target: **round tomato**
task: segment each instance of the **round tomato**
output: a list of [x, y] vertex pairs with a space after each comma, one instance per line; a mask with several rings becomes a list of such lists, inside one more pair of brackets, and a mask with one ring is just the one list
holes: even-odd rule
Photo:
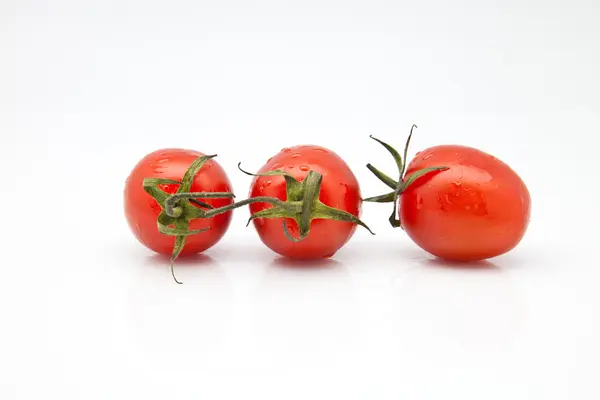
[[402, 192], [399, 202], [399, 216], [402, 226], [412, 240], [423, 249], [441, 258], [458, 261], [474, 261], [498, 256], [514, 248], [524, 236], [530, 219], [530, 195], [526, 186], [519, 176], [508, 165], [489, 154], [473, 148], [455, 145], [443, 145], [429, 148], [417, 154], [408, 166], [405, 178], [422, 169], [441, 165], [448, 169], [427, 174], [416, 180]]
[[[138, 240], [148, 248], [160, 254], [172, 255], [176, 238], [159, 232], [157, 225], [157, 219], [162, 210], [157, 200], [144, 190], [143, 183], [145, 178], [156, 178], [180, 181], [192, 163], [204, 154], [196, 151], [181, 149], [163, 149], [151, 153], [144, 157], [135, 167], [127, 179], [124, 192], [124, 210], [130, 228]], [[215, 245], [223, 236], [229, 227], [231, 219], [231, 211], [204, 219], [200, 218], [191, 220], [189, 224], [189, 230], [208, 229], [204, 232], [187, 236], [180, 255], [187, 255], [201, 252]], [[190, 192], [232, 192], [232, 186], [224, 170], [214, 159], [209, 159], [193, 178]], [[209, 198], [201, 199], [203, 203], [216, 208], [229, 205], [233, 202], [231, 198]], [[157, 187], [168, 194], [174, 194], [178, 190], [179, 184], [161, 184]]]
[[[359, 219], [362, 202], [358, 181], [346, 163], [334, 152], [322, 147], [313, 145], [303, 145], [285, 149], [270, 159], [260, 170], [253, 180], [250, 191], [250, 199], [264, 196], [286, 201], [289, 188], [283, 176], [261, 176], [259, 175], [279, 170], [294, 178], [299, 182], [303, 182], [311, 170], [323, 176], [319, 190], [317, 194], [317, 201], [330, 208], [325, 212], [330, 212], [334, 209], [346, 214], [355, 220]], [[296, 219], [290, 218], [257, 218], [252, 220], [262, 242], [276, 253], [290, 258], [315, 259], [333, 256], [355, 233], [357, 223], [364, 225], [360, 222], [352, 222], [348, 219], [326, 218], [322, 215], [310, 220], [310, 233], [300, 241], [290, 240], [282, 228], [284, 220], [291, 237], [300, 237], [301, 233]], [[257, 202], [250, 204], [250, 211], [253, 215], [272, 207], [270, 203]]]

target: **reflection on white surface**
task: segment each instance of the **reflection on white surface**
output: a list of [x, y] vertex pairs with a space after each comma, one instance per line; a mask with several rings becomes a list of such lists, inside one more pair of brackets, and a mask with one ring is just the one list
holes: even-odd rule
[[[598, 1], [373, 1], [255, 2], [161, 1], [1, 0], [0, 5], [0, 168], [7, 175], [0, 196], [4, 201], [2, 275], [0, 283], [0, 400], [74, 399], [308, 400], [600, 400], [597, 375], [600, 352], [600, 272], [596, 258], [599, 218], [595, 134], [600, 130], [599, 100], [600, 30]], [[252, 227], [244, 228], [248, 210], [237, 210], [226, 237], [204, 258], [177, 261], [176, 271], [183, 285], [172, 282], [167, 259], [153, 258], [130, 234], [122, 214], [122, 186], [135, 161], [151, 150], [174, 146], [217, 153], [240, 199], [246, 196], [251, 179], [235, 170], [238, 161], [254, 171], [281, 148], [302, 142], [319, 144], [335, 150], [353, 168], [365, 196], [381, 194], [384, 186], [363, 166], [368, 162], [393, 175], [393, 160], [368, 137], [369, 133], [400, 148], [411, 123], [419, 124], [412, 151], [444, 143], [466, 144], [490, 152], [517, 170], [529, 187], [533, 199], [532, 222], [524, 242], [512, 253], [493, 261], [501, 268], [461, 269], [436, 266], [400, 231], [388, 227], [389, 208], [378, 204], [365, 205], [362, 217], [378, 235], [372, 236], [360, 229], [329, 264], [304, 268], [272, 264], [275, 255], [263, 246]]]
[[292, 361], [298, 365], [318, 363], [314, 367], [323, 367], [323, 363], [336, 362], [344, 362], [345, 356], [358, 339], [361, 327], [355, 284], [346, 265], [333, 259], [323, 260], [313, 263], [276, 258], [262, 274], [251, 296], [252, 305], [250, 327], [252, 342], [258, 352], [272, 362], [279, 363]]
[[141, 347], [141, 351], [149, 355], [161, 353], [165, 356], [177, 357], [183, 354], [217, 352], [221, 349], [227, 337], [232, 310], [232, 290], [227, 276], [219, 263], [207, 255], [200, 254], [180, 258], [175, 264], [175, 272], [183, 284], [179, 285], [170, 279], [169, 266], [169, 256], [150, 255], [136, 268], [137, 278], [131, 281], [128, 298], [128, 315], [130, 327], [131, 342]]
[[459, 352], [472, 351], [474, 355], [479, 351], [486, 349], [505, 350], [520, 332], [523, 328], [527, 313], [526, 306], [518, 289], [512, 281], [508, 272], [488, 261], [464, 265], [448, 263], [437, 259], [427, 259], [393, 277], [392, 284], [392, 319], [394, 332], [400, 338], [409, 340], [413, 345], [427, 347], [431, 352], [431, 346], [450, 347]]

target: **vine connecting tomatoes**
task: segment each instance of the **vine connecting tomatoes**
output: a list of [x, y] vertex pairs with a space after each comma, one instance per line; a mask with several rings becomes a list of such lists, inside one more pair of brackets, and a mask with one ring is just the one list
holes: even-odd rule
[[210, 156], [188, 150], [174, 149], [159, 150], [148, 155], [137, 164], [127, 181], [125, 191], [125, 213], [131, 229], [140, 242], [158, 253], [171, 255], [171, 269], [174, 280], [173, 261], [181, 254], [190, 254], [204, 251], [218, 242], [228, 229], [233, 209], [250, 204], [252, 215], [249, 222], [253, 220], [261, 238], [267, 246], [282, 255], [295, 258], [312, 259], [331, 256], [349, 240], [357, 224], [369, 229], [359, 218], [361, 201], [358, 183], [347, 165], [334, 153], [319, 146], [299, 146], [293, 149], [284, 149], [281, 154], [271, 159], [255, 177], [250, 198], [234, 203], [231, 185], [224, 171]]
[[[522, 239], [528, 226], [530, 215], [530, 195], [526, 186], [518, 174], [503, 162], [489, 154], [470, 147], [454, 145], [435, 146], [419, 152], [406, 169], [400, 154], [385, 143], [375, 139], [385, 147], [396, 159], [401, 179], [397, 182], [371, 165], [366, 165], [375, 175], [393, 190], [389, 194], [366, 199], [364, 201], [385, 202], [394, 202], [394, 210], [390, 220], [393, 226], [401, 226], [415, 243], [428, 252], [441, 258], [457, 261], [472, 261], [485, 259], [501, 255], [513, 249]], [[404, 161], [412, 133], [412, 129], [405, 147]], [[396, 216], [396, 202], [399, 204], [398, 220]]]

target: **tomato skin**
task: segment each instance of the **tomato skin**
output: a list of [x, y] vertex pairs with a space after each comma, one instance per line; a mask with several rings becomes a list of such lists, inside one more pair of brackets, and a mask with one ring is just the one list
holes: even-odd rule
[[448, 170], [432, 173], [419, 179], [404, 192], [399, 201], [399, 215], [403, 227], [411, 239], [424, 250], [438, 257], [455, 261], [474, 261], [498, 256], [514, 248], [523, 238], [530, 219], [530, 195], [523, 181], [508, 165], [489, 154], [473, 148], [455, 145], [443, 145], [429, 148], [417, 154], [407, 168], [407, 176], [420, 169], [432, 166], [447, 166]]
[[[278, 169], [286, 172], [302, 182], [310, 169], [323, 175], [319, 199], [324, 204], [350, 213], [359, 218], [362, 202], [359, 184], [355, 176], [343, 159], [329, 149], [313, 145], [301, 145], [290, 148], [286, 148], [269, 160], [257, 173], [262, 173]], [[300, 242], [293, 242], [286, 238], [282, 227], [283, 219], [274, 219], [260, 218], [253, 221], [260, 238], [265, 245], [278, 254], [291, 258], [306, 259], [318, 259], [332, 256], [349, 240], [356, 230], [356, 225], [348, 222], [320, 219], [312, 220], [310, 234]], [[286, 201], [286, 180], [280, 176], [268, 176], [266, 177], [255, 177], [252, 182], [249, 197], [266, 196], [273, 197]], [[294, 219], [286, 219], [288, 229], [293, 237], [299, 237], [299, 229]], [[249, 208], [252, 214], [272, 206], [265, 203], [252, 203]]]
[[[159, 204], [143, 188], [142, 183], [145, 178], [162, 178], [180, 181], [192, 162], [205, 154], [193, 150], [177, 149], [163, 149], [152, 152], [139, 161], [127, 179], [124, 192], [124, 205], [125, 215], [130, 228], [138, 240], [148, 248], [160, 254], [171, 255], [174, 247], [175, 237], [162, 234], [157, 229], [157, 218], [161, 211]], [[195, 219], [190, 222], [189, 229], [210, 228], [207, 232], [188, 236], [181, 255], [187, 255], [201, 252], [215, 245], [223, 236], [230, 225], [232, 213], [227, 212], [208, 219]], [[195, 178], [191, 188], [191, 192], [232, 192], [232, 186], [224, 170], [215, 160], [211, 158], [202, 168]], [[216, 208], [232, 204], [232, 199], [202, 199], [202, 201]], [[168, 193], [175, 193], [179, 185], [160, 185], [159, 187]]]

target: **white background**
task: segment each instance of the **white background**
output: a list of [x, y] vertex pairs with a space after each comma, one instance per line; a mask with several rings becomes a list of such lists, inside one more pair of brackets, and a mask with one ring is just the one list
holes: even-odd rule
[[[0, 284], [0, 399], [35, 399], [582, 399], [600, 399], [600, 306], [598, 249], [598, 138], [600, 126], [600, 8], [595, 0], [423, 1], [50, 1], [0, 0], [0, 191], [2, 250]], [[411, 154], [434, 144], [457, 143], [482, 148], [509, 163], [526, 181], [532, 196], [532, 223], [519, 248], [479, 269], [449, 268], [418, 249], [401, 231], [387, 227], [387, 205], [365, 205], [363, 217], [378, 234], [374, 238], [361, 228], [333, 260], [319, 268], [291, 268], [262, 245], [252, 227], [244, 228], [248, 210], [238, 210], [226, 238], [204, 256], [178, 263], [177, 272], [184, 285], [173, 284], [166, 261], [143, 248], [129, 232], [122, 211], [122, 189], [129, 171], [147, 152], [164, 147], [183, 147], [214, 153], [229, 173], [239, 198], [246, 195], [250, 179], [236, 170], [237, 161], [254, 170], [285, 146], [311, 142], [334, 149], [353, 167], [366, 197], [386, 190], [363, 166], [369, 161], [393, 173], [392, 159], [368, 137], [370, 133], [401, 147], [412, 123], [418, 124]]]

